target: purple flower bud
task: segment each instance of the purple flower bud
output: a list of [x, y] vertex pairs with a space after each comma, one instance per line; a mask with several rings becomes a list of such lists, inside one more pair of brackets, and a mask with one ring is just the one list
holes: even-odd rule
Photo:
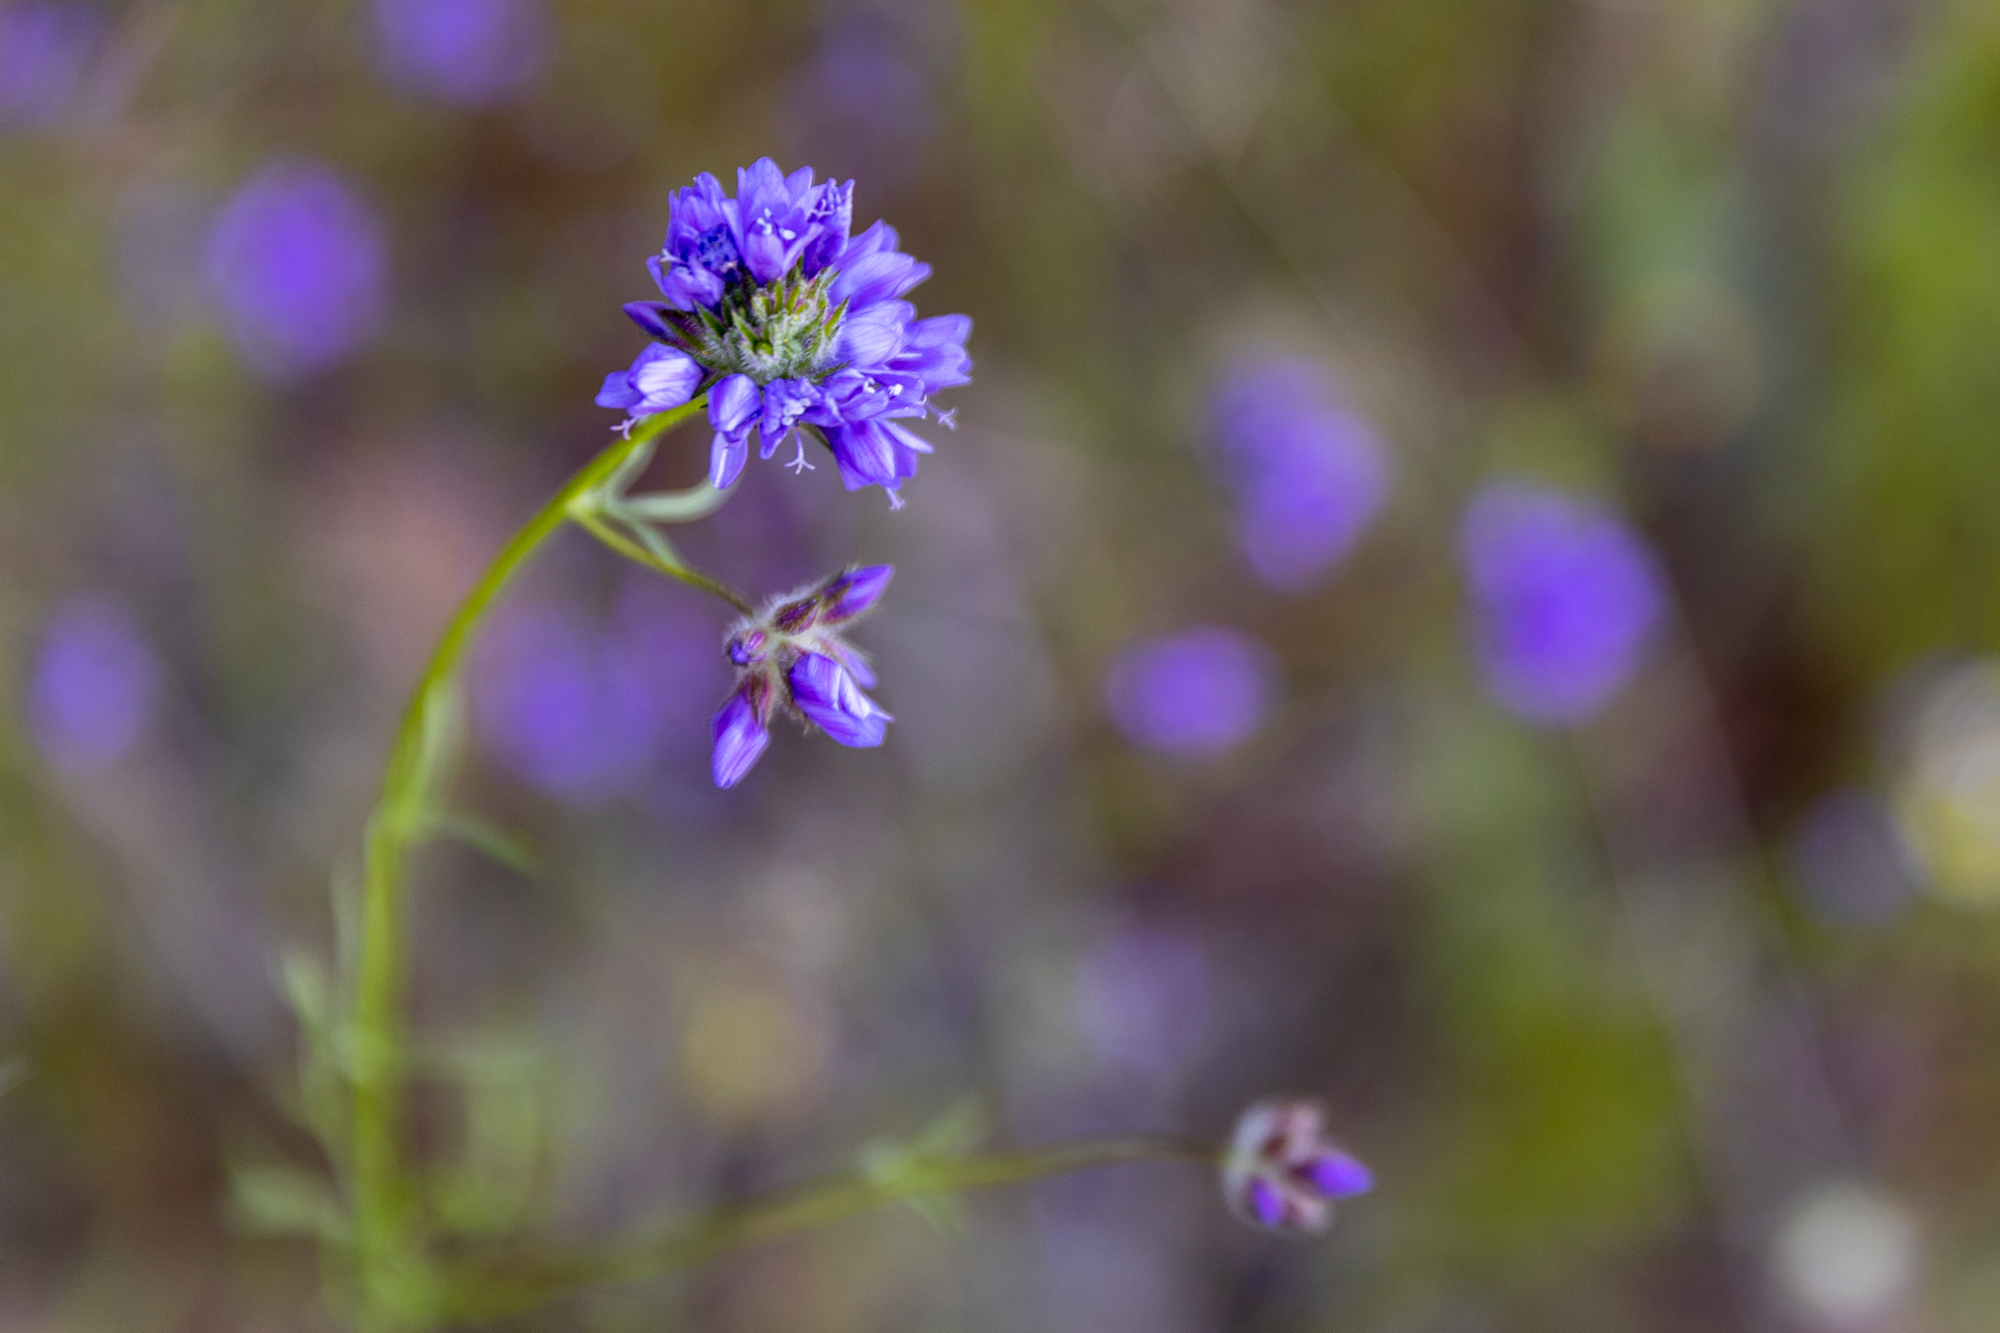
[[765, 659], [765, 647], [768, 637], [763, 631], [754, 629], [736, 635], [728, 642], [727, 653], [732, 663], [739, 667], [756, 665]]
[[1223, 628], [1200, 628], [1138, 642], [1120, 653], [1105, 676], [1105, 698], [1112, 720], [1131, 742], [1164, 753], [1189, 756], [1214, 756], [1243, 743], [1261, 727], [1270, 705], [1275, 671], [1269, 651], [1253, 639]]
[[1253, 1105], [1239, 1120], [1224, 1164], [1223, 1183], [1226, 1200], [1239, 1216], [1258, 1225], [1277, 1230], [1322, 1231], [1332, 1223], [1334, 1201], [1368, 1192], [1374, 1184], [1370, 1170], [1323, 1135], [1324, 1110], [1316, 1101], [1274, 1098]]
[[793, 704], [837, 742], [852, 747], [873, 747], [883, 743], [887, 723], [894, 719], [871, 700], [840, 663], [820, 653], [803, 654], [787, 675]]
[[595, 401], [601, 406], [625, 409], [633, 417], [652, 415], [689, 402], [705, 372], [694, 360], [681, 351], [658, 344], [651, 344], [640, 352], [628, 371], [608, 375]]
[[676, 308], [666, 302], [630, 302], [621, 307], [630, 319], [650, 336], [657, 338], [669, 338], [672, 331], [666, 317], [667, 313]]
[[768, 747], [771, 732], [749, 696], [757, 691], [747, 686], [730, 696], [713, 720], [712, 777], [719, 788], [732, 788], [743, 779]]
[[886, 590], [894, 574], [893, 566], [879, 565], [851, 569], [836, 576], [823, 587], [821, 597], [826, 606], [825, 615], [827, 623], [834, 624], [855, 619], [871, 609]]
[[1510, 482], [1489, 487], [1467, 508], [1459, 532], [1460, 556], [1472, 599], [1473, 637], [1488, 690], [1506, 709], [1531, 722], [1574, 725], [1594, 715], [1633, 675], [1664, 610], [1664, 592], [1658, 567], [1644, 543], [1607, 508], [1551, 490]]

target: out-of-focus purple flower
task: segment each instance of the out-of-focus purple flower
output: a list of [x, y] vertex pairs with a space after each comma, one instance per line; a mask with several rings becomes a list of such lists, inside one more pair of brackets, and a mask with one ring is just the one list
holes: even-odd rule
[[415, 94], [467, 106], [496, 104], [521, 92], [547, 62], [550, 23], [538, 0], [375, 0], [374, 13], [379, 59], [385, 75], [395, 84]]
[[560, 799], [590, 804], [635, 790], [649, 774], [658, 757], [670, 710], [671, 682], [663, 681], [656, 655], [644, 642], [553, 608], [531, 608], [501, 623], [481, 655], [476, 683], [476, 718], [488, 746], [505, 767], [543, 792]]
[[99, 595], [78, 595], [59, 604], [45, 620], [29, 680], [26, 708], [30, 733], [44, 758], [56, 768], [77, 775], [100, 771], [120, 761], [142, 737], [157, 699], [159, 678], [158, 661], [129, 613], [115, 601]]
[[45, 126], [59, 120], [103, 33], [106, 21], [94, 6], [62, 0], [27, 0], [0, 7], [0, 131], [12, 126]]
[[1105, 678], [1105, 696], [1110, 715], [1122, 733], [1135, 744], [1171, 754], [1197, 756], [1219, 754], [1247, 740], [1262, 725], [1270, 705], [1274, 672], [1270, 652], [1256, 641], [1229, 629], [1208, 627], [1147, 639], [1124, 649], [1113, 662]]
[[746, 776], [768, 743], [768, 726], [777, 712], [788, 712], [846, 746], [869, 747], [881, 745], [892, 717], [863, 692], [877, 683], [866, 657], [845, 640], [842, 632], [875, 605], [894, 573], [890, 566], [849, 567], [815, 585], [771, 599], [760, 612], [732, 625], [724, 650], [738, 673], [736, 687], [714, 719], [712, 769], [717, 786], [730, 788]]
[[[694, 359], [709, 377], [713, 438], [710, 475], [717, 487], [731, 484], [745, 463], [751, 431], [761, 434], [761, 456], [769, 458], [789, 432], [802, 426], [827, 443], [848, 490], [881, 484], [899, 506], [898, 490], [932, 446], [896, 421], [935, 414], [949, 426], [951, 418], [930, 405], [932, 393], [970, 382], [971, 361], [964, 348], [972, 323], [962, 315], [919, 320], [904, 295], [930, 275], [929, 267], [898, 251], [898, 234], [881, 221], [850, 240], [853, 182], [816, 182], [810, 167], [785, 176], [768, 158], [738, 172], [737, 193], [731, 198], [711, 174], [673, 195], [665, 246], [647, 262], [664, 301], [629, 304], [626, 313], [650, 335]], [[653, 409], [642, 403], [608, 403], [640, 416]], [[802, 447], [794, 466], [807, 468]]]
[[206, 267], [240, 351], [254, 368], [274, 379], [286, 382], [327, 366], [357, 349], [377, 332], [383, 320], [387, 260], [384, 230], [374, 214], [337, 171], [321, 163], [295, 159], [269, 164], [254, 175], [225, 206], [210, 232]]
[[1247, 1221], [1269, 1229], [1293, 1231], [1323, 1231], [1333, 1222], [1335, 1201], [1369, 1192], [1374, 1184], [1371, 1169], [1324, 1136], [1324, 1108], [1310, 1100], [1274, 1099], [1256, 1103], [1239, 1119], [1225, 1163], [1223, 1181], [1225, 1197], [1234, 1212]]
[[1101, 1056], [1123, 1067], [1157, 1075], [1171, 1072], [1200, 1050], [1210, 1035], [1213, 1013], [1213, 985], [1209, 964], [1195, 940], [1159, 930], [1139, 928], [1118, 932], [1085, 955], [1079, 962], [1075, 979], [1075, 1017], [1082, 1036]]
[[1386, 502], [1392, 479], [1391, 456], [1365, 419], [1336, 401], [1327, 375], [1317, 364], [1298, 358], [1278, 357], [1239, 362], [1216, 389], [1211, 408], [1221, 474], [1238, 499], [1238, 538], [1249, 564], [1266, 583], [1288, 591], [1301, 591], [1345, 559]]
[[1466, 510], [1459, 532], [1460, 556], [1472, 599], [1472, 633], [1487, 689], [1504, 707], [1526, 720], [1553, 725], [1578, 723], [1594, 715], [1633, 674], [1663, 613], [1664, 595], [1659, 569], [1644, 542], [1607, 508], [1554, 491], [1516, 483], [1487, 487]]

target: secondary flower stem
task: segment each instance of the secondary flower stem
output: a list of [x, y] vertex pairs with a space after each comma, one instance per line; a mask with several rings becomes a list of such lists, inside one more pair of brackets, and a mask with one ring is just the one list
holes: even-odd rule
[[717, 597], [744, 614], [752, 614], [753, 608], [746, 599], [725, 584], [675, 561], [671, 561], [625, 536], [604, 519], [599, 512], [586, 504], [576, 506], [569, 516], [599, 541], [614, 551], [637, 563]]
[[[360, 1285], [357, 1295], [367, 1327], [389, 1330], [412, 1322], [400, 1313], [426, 1304], [430, 1273], [419, 1252], [420, 1226], [417, 1195], [403, 1161], [401, 1125], [406, 1042], [402, 1000], [407, 966], [401, 881], [405, 853], [431, 823], [429, 805], [455, 710], [455, 682], [464, 657], [484, 618], [516, 574], [572, 514], [573, 505], [603, 485], [632, 455], [680, 421], [704, 409], [704, 398], [650, 417], [587, 463], [512, 537], [450, 620], [405, 711], [386, 766], [380, 798], [368, 822], [365, 843], [362, 912], [351, 1052], [354, 1093], [350, 1156], [355, 1255]], [[739, 598], [691, 571], [667, 571], [741, 606]]]
[[493, 1273], [460, 1272], [457, 1292], [446, 1304], [453, 1320], [484, 1320], [519, 1313], [570, 1292], [598, 1284], [640, 1280], [686, 1270], [733, 1249], [809, 1230], [892, 1202], [1020, 1183], [1099, 1166], [1149, 1160], [1181, 1160], [1213, 1168], [1219, 1163], [1219, 1152], [1206, 1146], [1164, 1137], [1130, 1137], [1075, 1141], [1027, 1151], [909, 1160], [886, 1172], [851, 1171], [709, 1213], [614, 1249], [568, 1256], [542, 1255]]

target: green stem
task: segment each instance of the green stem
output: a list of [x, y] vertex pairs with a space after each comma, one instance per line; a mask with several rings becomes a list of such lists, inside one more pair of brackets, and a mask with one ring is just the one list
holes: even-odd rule
[[597, 1284], [635, 1281], [686, 1270], [735, 1248], [805, 1231], [896, 1201], [1020, 1183], [1098, 1166], [1149, 1160], [1182, 1160], [1214, 1168], [1220, 1156], [1213, 1148], [1168, 1138], [1135, 1137], [1076, 1141], [1035, 1150], [914, 1161], [883, 1176], [857, 1170], [713, 1212], [670, 1227], [656, 1235], [601, 1252], [535, 1256], [480, 1272], [463, 1272], [447, 1308], [454, 1320], [477, 1321], [517, 1314], [568, 1293]]
[[[451, 726], [457, 671], [482, 620], [520, 569], [591, 494], [656, 437], [703, 408], [701, 399], [645, 420], [586, 464], [513, 536], [461, 605], [444, 632], [402, 719], [385, 771], [382, 793], [366, 830], [361, 936], [352, 1038], [354, 1093], [351, 1152], [356, 1258], [364, 1320], [375, 1329], [414, 1321], [396, 1312], [422, 1305], [429, 1274], [415, 1244], [419, 1229], [415, 1197], [402, 1161], [401, 1126], [405, 1039], [402, 1005], [406, 968], [401, 873], [406, 850], [425, 828], [430, 789], [438, 779], [440, 739]], [[706, 577], [669, 571], [740, 606], [741, 600]]]
[[753, 608], [740, 594], [713, 578], [676, 561], [671, 561], [625, 536], [605, 520], [601, 512], [585, 505], [573, 507], [570, 517], [610, 549], [642, 565], [720, 598], [745, 615], [752, 614]]

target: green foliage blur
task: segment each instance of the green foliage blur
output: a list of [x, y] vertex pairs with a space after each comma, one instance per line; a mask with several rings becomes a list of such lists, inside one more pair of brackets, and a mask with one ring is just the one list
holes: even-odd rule
[[[761, 597], [859, 560], [899, 570], [865, 641], [897, 721], [881, 751], [781, 733], [752, 782], [718, 794], [706, 767], [725, 613], [568, 533], [527, 579], [470, 678], [461, 834], [415, 857], [416, 1138], [438, 1210], [460, 1234], [587, 1239], [847, 1165], [974, 1095], [1009, 1143], [1139, 1129], [1223, 1140], [1240, 1109], [1272, 1091], [1315, 1095], [1379, 1185], [1304, 1243], [1244, 1227], [1197, 1168], [1129, 1165], [953, 1204], [948, 1228], [895, 1209], [731, 1258], [692, 1278], [600, 1292], [508, 1326], [556, 1329], [1764, 1333], [1983, 1333], [2000, 1297], [2000, 6], [1957, 0], [541, 0], [528, 68], [504, 89], [454, 96], [393, 66], [384, 2], [79, 0], [75, 69], [30, 113], [18, 99], [31, 0], [0, 1], [0, 1333], [333, 1328], [309, 1234], [338, 1228], [333, 1169], [309, 1127], [341, 1113], [331, 1048], [342, 916], [392, 730], [436, 632], [510, 530], [609, 438], [593, 393], [643, 345], [618, 305], [647, 298], [669, 190], [765, 156], [856, 180], [856, 226], [886, 216], [936, 275], [913, 295], [922, 314], [971, 313], [976, 376], [895, 514], [878, 493], [752, 461], [739, 495], [683, 543], [698, 565]], [[1670, 607], [1639, 673], [1588, 722], [1556, 729], [1515, 718], [1483, 688], [1457, 542], [1465, 505], [1509, 477], [1586, 495], [1624, 515], [1660, 556]], [[1394, 493], [1351, 554], [1307, 588], [1271, 588], [1243, 560], [1208, 403], [1230, 364], [1260, 352], [1313, 360], [1390, 447]], [[379, 225], [386, 265], [380, 319], [325, 364], [275, 375], [246, 347], [214, 270], [217, 218], [271, 162], [330, 168]], [[1269, 646], [1277, 692], [1253, 737], [1203, 760], [1154, 754], [1111, 717], [1105, 671], [1134, 640], [1221, 625]], [[84, 611], [127, 655], [58, 726], [51, 648]], [[706, 432], [669, 439], [652, 481], [685, 486], [703, 474]]]

